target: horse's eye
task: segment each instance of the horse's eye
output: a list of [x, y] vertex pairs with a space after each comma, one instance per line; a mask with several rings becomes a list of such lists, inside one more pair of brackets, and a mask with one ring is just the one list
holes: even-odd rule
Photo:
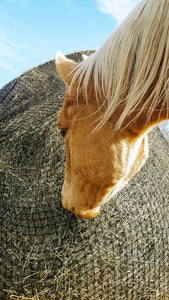
[[59, 132], [60, 131], [62, 137], [65, 138], [66, 135], [68, 131], [68, 128], [62, 129], [64, 128], [59, 128]]

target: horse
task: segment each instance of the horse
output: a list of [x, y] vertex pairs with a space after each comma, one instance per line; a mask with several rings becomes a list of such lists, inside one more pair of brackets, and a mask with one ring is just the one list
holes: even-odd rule
[[144, 164], [149, 155], [148, 132], [159, 123], [169, 118], [169, 0], [142, 0], [129, 15], [109, 37], [99, 49], [81, 62], [77, 63], [67, 58], [60, 52], [56, 52], [55, 61], [57, 71], [66, 84], [66, 91], [63, 106], [60, 112], [57, 126], [64, 140], [66, 149], [66, 156], [65, 177], [61, 193], [63, 207], [74, 213], [76, 217], [86, 219], [95, 217], [99, 214], [101, 206], [118, 193], [140, 169]]

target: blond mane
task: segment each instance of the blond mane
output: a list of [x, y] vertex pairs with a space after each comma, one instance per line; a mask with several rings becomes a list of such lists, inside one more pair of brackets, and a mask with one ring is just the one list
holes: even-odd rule
[[155, 109], [162, 103], [161, 110], [166, 109], [169, 114], [169, 0], [142, 0], [136, 7], [128, 17], [124, 21], [110, 36], [100, 49], [79, 65], [75, 74], [73, 81], [78, 79], [80, 84], [83, 80], [83, 89], [87, 100], [88, 88], [93, 78], [94, 87], [97, 98], [102, 94], [106, 105], [106, 109], [98, 126], [104, 125], [121, 104], [124, 108], [115, 125], [115, 130], [118, 130], [122, 125], [126, 117], [134, 112], [134, 119], [138, 118], [141, 113], [146, 109], [148, 118], [150, 118]]

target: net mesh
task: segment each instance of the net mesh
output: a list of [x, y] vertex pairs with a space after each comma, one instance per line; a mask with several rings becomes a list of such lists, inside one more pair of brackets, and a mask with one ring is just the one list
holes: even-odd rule
[[[63, 102], [65, 88], [55, 69], [54, 62], [52, 61], [29, 71], [6, 86], [0, 92], [0, 259], [0, 299], [89, 299], [93, 300], [104, 299], [169, 299], [169, 207], [168, 203], [169, 197], [169, 150], [168, 145], [158, 129], [150, 133], [150, 157], [145, 165], [141, 170], [121, 192], [102, 208], [100, 215], [95, 219], [81, 220], [62, 208], [60, 194], [64, 176], [65, 148], [62, 140], [56, 129], [58, 114]], [[81, 52], [69, 56], [77, 61], [81, 61]]]

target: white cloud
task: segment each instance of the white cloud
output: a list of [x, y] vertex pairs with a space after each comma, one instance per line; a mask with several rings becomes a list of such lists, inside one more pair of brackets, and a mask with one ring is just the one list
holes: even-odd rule
[[35, 48], [25, 44], [19, 44], [11, 40], [10, 40], [3, 36], [0, 36], [0, 41], [4, 42], [4, 43], [16, 48], [20, 48], [30, 50], [34, 50], [32, 51], [38, 52], [40, 53], [41, 51]]
[[25, 44], [18, 43], [8, 38], [3, 35], [0, 35], [0, 87], [2, 87], [2, 85], [6, 84], [6, 79], [4, 78], [9, 78], [8, 82], [9, 81], [18, 76], [32, 67], [33, 67], [35, 61], [40, 55], [38, 54], [42, 52], [38, 50]]
[[31, 67], [32, 67], [32, 62], [30, 58], [31, 58], [37, 55], [37, 53], [42, 53], [39, 50], [29, 46], [25, 44], [20, 44], [13, 41], [3, 36], [0, 36], [0, 53], [1, 57], [0, 62], [0, 68], [3, 69], [7, 70], [8, 72], [16, 74], [20, 74], [22, 70], [26, 70]]
[[0, 42], [0, 54], [9, 59], [11, 59], [18, 62], [23, 63], [27, 63], [27, 59], [24, 56], [24, 55], [17, 51], [16, 51], [14, 47], [10, 46], [7, 44]]
[[0, 36], [0, 40], [14, 47], [19, 48], [26, 48], [29, 46], [22, 44], [18, 44], [4, 37]]
[[98, 7], [101, 12], [109, 14], [113, 16], [113, 18], [115, 18], [118, 24], [122, 22], [136, 5], [141, 1], [139, 0], [95, 0], [96, 4], [97, 2]]
[[[19, 71], [14, 68], [9, 64], [3, 61], [0, 61], [0, 68], [1, 68], [10, 72], [11, 73], [17, 74], [18, 72]], [[1, 84], [0, 86], [2, 86]]]

